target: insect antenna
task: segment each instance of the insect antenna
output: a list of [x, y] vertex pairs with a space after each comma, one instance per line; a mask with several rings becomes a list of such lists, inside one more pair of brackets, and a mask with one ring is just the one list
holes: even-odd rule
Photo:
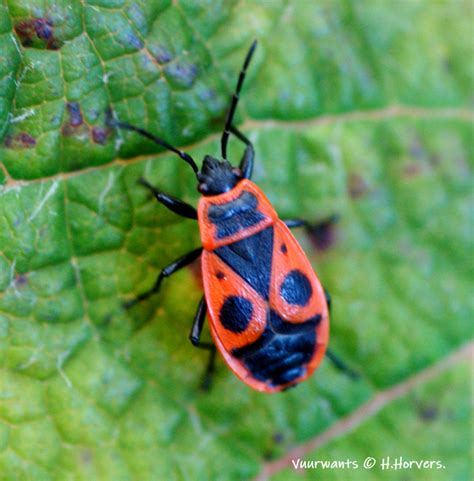
[[227, 116], [224, 131], [221, 140], [221, 147], [222, 157], [226, 160], [227, 146], [229, 135], [232, 130], [233, 126], [232, 125], [233, 119], [238, 102], [241, 89], [245, 78], [246, 72], [251, 60], [255, 50], [257, 46], [257, 40], [254, 40], [247, 54], [241, 71], [240, 72], [237, 84], [236, 89], [232, 97], [231, 104]]
[[125, 122], [119, 121], [113, 118], [112, 114], [109, 110], [106, 116], [106, 124], [110, 127], [114, 127], [126, 130], [133, 131], [147, 138], [160, 145], [168, 150], [173, 152], [191, 166], [195, 174], [199, 171], [198, 167], [193, 158], [188, 154], [174, 147], [170, 144], [164, 140], [139, 127], [134, 126]]

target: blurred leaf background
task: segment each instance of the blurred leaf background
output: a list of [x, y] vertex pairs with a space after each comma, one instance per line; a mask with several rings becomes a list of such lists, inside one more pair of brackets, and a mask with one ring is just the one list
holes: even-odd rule
[[[469, 359], [472, 355], [472, 181], [470, 173], [473, 156], [473, 3], [467, 0], [336, 0], [268, 1], [1, 0], [0, 15], [0, 481], [300, 480], [304, 479], [471, 480], [472, 415]], [[194, 205], [198, 201], [194, 176], [183, 162], [135, 134], [111, 131], [105, 124], [105, 111], [111, 107], [119, 118], [162, 136], [201, 160], [205, 153], [217, 155], [224, 115], [245, 54], [254, 37], [260, 41], [239, 106], [239, 125], [255, 144], [257, 155], [254, 177], [283, 217], [302, 217], [315, 222], [336, 215], [339, 219], [311, 238], [300, 231], [297, 235], [333, 299], [331, 347], [363, 375], [359, 382], [349, 380], [326, 361], [310, 380], [283, 394], [270, 396], [250, 391], [220, 361], [212, 391], [203, 394], [198, 388], [207, 355], [192, 348], [187, 337], [201, 290], [198, 268], [186, 269], [167, 281], [160, 294], [127, 313], [121, 303], [150, 287], [162, 266], [199, 244], [198, 225], [169, 213], [135, 183], [140, 176]], [[358, 461], [359, 469], [293, 469], [292, 459]], [[441, 469], [382, 469], [380, 463], [385, 456], [410, 460], [440, 460]], [[233, 139], [229, 157], [237, 163], [243, 148]], [[371, 471], [360, 467], [368, 455], [379, 461]]]

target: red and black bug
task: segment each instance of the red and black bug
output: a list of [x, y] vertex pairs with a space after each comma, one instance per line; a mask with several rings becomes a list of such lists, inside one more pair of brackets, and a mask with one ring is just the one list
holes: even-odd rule
[[[163, 280], [201, 256], [204, 295], [198, 307], [190, 335], [192, 345], [212, 351], [205, 378], [207, 381], [213, 370], [216, 347], [234, 373], [253, 389], [270, 393], [284, 390], [304, 380], [314, 372], [325, 354], [340, 368], [350, 371], [327, 349], [329, 330], [329, 300], [305, 254], [290, 231], [290, 227], [308, 226], [307, 222], [296, 219], [281, 221], [262, 191], [250, 180], [254, 162], [254, 149], [249, 139], [233, 125], [233, 119], [246, 71], [257, 45], [255, 40], [247, 54], [228, 113], [221, 141], [222, 161], [206, 154], [200, 172], [192, 157], [143, 129], [109, 118], [109, 125], [134, 131], [152, 140], [178, 155], [192, 167], [198, 180], [198, 189], [202, 196], [197, 209], [159, 190], [140, 178], [140, 183], [152, 192], [158, 201], [178, 215], [198, 220], [202, 246], [181, 257], [162, 270], [152, 288], [126, 304], [127, 309], [157, 292]], [[227, 145], [230, 133], [245, 144], [245, 150], [238, 168], [233, 168], [227, 159]], [[207, 312], [213, 343], [200, 342], [200, 336]]]

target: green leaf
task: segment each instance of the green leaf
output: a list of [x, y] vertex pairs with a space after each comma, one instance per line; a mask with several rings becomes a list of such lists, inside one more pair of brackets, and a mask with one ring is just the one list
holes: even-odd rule
[[[288, 451], [316, 438], [383, 392], [397, 388], [444, 359], [472, 338], [471, 171], [472, 158], [473, 10], [470, 1], [414, 1], [226, 2], [96, 0], [77, 2], [62, 0], [4, 0], [0, 5], [0, 401], [0, 481], [125, 481], [250, 479], [261, 473], [269, 459], [282, 459]], [[105, 122], [110, 108], [120, 120], [148, 129], [189, 153], [200, 163], [205, 154], [219, 155], [219, 141], [228, 102], [248, 47], [255, 37], [260, 41], [239, 103], [238, 124], [254, 143], [257, 154], [254, 178], [283, 217], [301, 217], [314, 222], [335, 216], [339, 219], [311, 237], [296, 233], [333, 300], [331, 348], [362, 374], [361, 381], [351, 381], [325, 361], [312, 379], [283, 394], [271, 396], [250, 391], [220, 361], [210, 393], [197, 389], [208, 357], [187, 341], [191, 320], [203, 291], [196, 268], [184, 269], [165, 282], [160, 294], [127, 312], [121, 303], [151, 287], [160, 269], [199, 244], [198, 226], [169, 212], [136, 183], [139, 176], [193, 205], [198, 201], [195, 177], [180, 159], [134, 133], [112, 130]], [[367, 425], [324, 447], [310, 458], [365, 455], [361, 447], [367, 442], [377, 457], [384, 455], [446, 459], [449, 477], [429, 470], [424, 479], [469, 479], [465, 368], [455, 365], [450, 375], [435, 374], [431, 385], [422, 386], [423, 377], [403, 399], [395, 396], [383, 412], [367, 420]], [[431, 407], [430, 398], [443, 416], [428, 426], [413, 415], [413, 404]], [[238, 164], [243, 148], [232, 138], [228, 157]], [[405, 479], [419, 472], [392, 472], [386, 479]], [[284, 470], [274, 478], [289, 479], [295, 474]], [[346, 479], [344, 471], [323, 474]], [[309, 480], [321, 472], [305, 472]]]
[[[289, 467], [269, 478], [273, 481], [294, 481], [320, 479], [334, 480], [342, 478], [353, 480], [397, 480], [410, 478], [421, 480], [471, 479], [472, 475], [465, 459], [465, 446], [471, 444], [469, 427], [472, 413], [469, 403], [469, 387], [470, 367], [466, 359], [462, 364], [443, 373], [447, 363], [437, 365], [435, 370], [430, 372], [430, 377], [435, 374], [435, 379], [406, 393], [413, 379], [381, 394], [348, 419], [342, 421], [333, 432], [329, 439], [320, 449], [312, 450], [311, 446], [321, 445], [322, 435], [287, 455]], [[346, 437], [338, 439], [336, 431], [346, 432]], [[356, 431], [350, 433], [350, 428], [360, 423]], [[370, 420], [367, 414], [375, 414]], [[274, 469], [280, 467], [275, 463]]]

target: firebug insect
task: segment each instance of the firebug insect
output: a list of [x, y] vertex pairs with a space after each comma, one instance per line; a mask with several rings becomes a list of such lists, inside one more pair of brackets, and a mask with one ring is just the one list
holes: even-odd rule
[[[163, 280], [200, 257], [204, 289], [191, 330], [190, 340], [194, 346], [211, 351], [204, 384], [208, 385], [214, 366], [216, 347], [231, 370], [245, 383], [255, 390], [270, 393], [282, 391], [303, 381], [315, 371], [326, 353], [336, 366], [353, 374], [340, 360], [327, 350], [329, 331], [329, 299], [303, 251], [288, 228], [308, 226], [306, 221], [295, 219], [282, 221], [262, 191], [250, 180], [254, 163], [254, 148], [249, 139], [233, 125], [233, 120], [246, 72], [257, 45], [254, 40], [246, 56], [228, 112], [221, 141], [222, 161], [206, 154], [200, 171], [191, 156], [145, 130], [109, 117], [109, 125], [139, 133], [175, 153], [192, 167], [198, 182], [198, 190], [202, 195], [197, 209], [159, 190], [141, 178], [139, 182], [153, 193], [157, 200], [176, 214], [198, 220], [202, 246], [181, 257], [163, 269], [152, 288], [125, 304], [126, 309], [158, 292]], [[238, 168], [234, 168], [227, 159], [227, 144], [231, 133], [246, 146]], [[206, 343], [199, 340], [207, 312], [213, 343]]]

